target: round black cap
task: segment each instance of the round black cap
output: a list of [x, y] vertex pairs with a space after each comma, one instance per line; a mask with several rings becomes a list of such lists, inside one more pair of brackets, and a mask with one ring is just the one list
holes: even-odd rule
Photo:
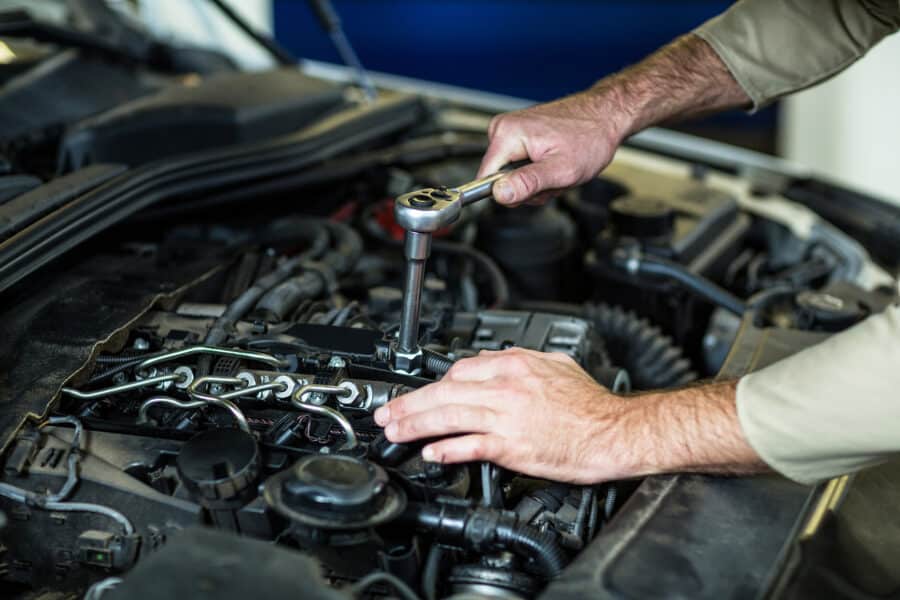
[[292, 468], [292, 476], [283, 481], [282, 488], [284, 501], [293, 508], [370, 514], [377, 508], [374, 504], [375, 499], [387, 484], [388, 478], [384, 469], [372, 463], [349, 456], [341, 455], [312, 455], [301, 460]]

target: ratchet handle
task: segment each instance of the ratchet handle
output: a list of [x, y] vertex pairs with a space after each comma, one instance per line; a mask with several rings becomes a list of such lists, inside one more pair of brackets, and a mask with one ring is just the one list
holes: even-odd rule
[[474, 202], [491, 197], [493, 184], [500, 179], [511, 172], [520, 167], [531, 163], [527, 160], [523, 160], [507, 164], [494, 174], [463, 184], [451, 189], [459, 194], [459, 200], [462, 205], [466, 206]]

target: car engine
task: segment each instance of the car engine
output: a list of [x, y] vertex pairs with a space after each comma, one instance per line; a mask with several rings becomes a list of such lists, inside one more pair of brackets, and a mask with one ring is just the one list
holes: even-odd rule
[[[5, 578], [35, 587], [52, 580], [65, 589], [83, 589], [140, 565], [186, 527], [199, 524], [305, 551], [322, 566], [322, 580], [340, 586], [377, 571], [400, 579], [429, 598], [480, 593], [509, 598], [533, 598], [613, 517], [633, 483], [581, 486], [531, 479], [487, 464], [449, 465], [422, 461], [419, 445], [389, 443], [371, 417], [374, 410], [401, 394], [439, 379], [458, 360], [488, 350], [520, 347], [567, 354], [613, 392], [677, 386], [715, 372], [722, 360], [717, 345], [729, 345], [748, 294], [783, 280], [827, 282], [839, 262], [821, 246], [812, 247], [783, 272], [747, 243], [754, 223], [730, 196], [696, 186], [669, 201], [632, 194], [626, 182], [602, 178], [545, 206], [514, 211], [476, 206], [433, 244], [435, 256], [426, 282], [419, 339], [425, 351], [424, 368], [414, 375], [390, 369], [389, 355], [402, 301], [400, 240], [389, 200], [364, 201], [473, 168], [472, 162], [453, 161], [413, 171], [392, 170], [380, 190], [355, 188], [332, 214], [255, 219], [256, 225], [175, 225], [160, 242], [125, 242], [121, 250], [137, 261], [173, 261], [216, 247], [233, 256], [197, 282], [159, 302], [97, 346], [92, 358], [63, 388], [57, 412], [42, 424], [25, 424], [6, 451], [0, 505], [8, 517]], [[854, 323], [869, 310], [858, 303], [837, 309], [808, 289], [803, 296], [784, 291], [773, 310], [812, 329]], [[628, 308], [652, 309], [673, 337]], [[709, 321], [706, 336], [691, 338], [702, 321]], [[387, 593], [375, 584], [365, 594]]]
[[[394, 199], [413, 190], [471, 181], [485, 149], [489, 112], [396, 92], [364, 105], [339, 87], [286, 68], [251, 74], [231, 72], [155, 88], [132, 74], [134, 90], [69, 107], [82, 112], [29, 126], [18, 112], [74, 73], [74, 64], [109, 69], [113, 63], [65, 52], [24, 85], [0, 94], [0, 112], [11, 124], [0, 144], [15, 174], [3, 177], [0, 230], [18, 245], [0, 243], [0, 391], [3, 470], [0, 474], [0, 591], [6, 598], [174, 598], [184, 581], [220, 600], [256, 597], [263, 585], [268, 597], [536, 598], [570, 569], [580, 577], [574, 596], [599, 584], [601, 568], [633, 569], [623, 589], [639, 587], [649, 556], [690, 580], [666, 579], [673, 596], [699, 578], [666, 553], [676, 546], [701, 557], [694, 567], [723, 572], [706, 543], [735, 539], [717, 481], [615, 481], [589, 486], [531, 478], [488, 463], [450, 465], [423, 461], [420, 444], [390, 443], [372, 414], [394, 398], [440, 379], [458, 361], [485, 351], [517, 347], [566, 354], [615, 394], [674, 387], [713, 377], [735, 377], [847, 328], [894, 300], [896, 281], [870, 257], [898, 230], [884, 219], [864, 243], [820, 218], [805, 205], [828, 199], [802, 182], [758, 185], [741, 175], [631, 147], [623, 148], [603, 175], [542, 205], [509, 210], [486, 202], [467, 206], [457, 222], [435, 233], [425, 281], [418, 341], [424, 352], [422, 368], [409, 373], [390, 362], [403, 302], [403, 233], [394, 216]], [[728, 486], [736, 505], [779, 507], [765, 514], [776, 533], [744, 527], [761, 542], [729, 545], [728, 551], [754, 554], [757, 574], [778, 553], [808, 505], [809, 490], [783, 480]], [[674, 510], [651, 534], [637, 516]], [[616, 557], [626, 546], [642, 551], [635, 563]]]

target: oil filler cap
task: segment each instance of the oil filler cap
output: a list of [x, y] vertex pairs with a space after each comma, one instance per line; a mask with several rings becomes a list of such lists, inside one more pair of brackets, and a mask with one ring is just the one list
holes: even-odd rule
[[384, 488], [388, 481], [386, 471], [372, 463], [347, 456], [333, 455], [317, 455], [298, 462], [293, 469], [293, 477], [286, 479], [283, 485], [283, 493], [285, 500], [293, 505], [342, 512], [368, 511], [378, 495]]
[[177, 473], [184, 486], [199, 503], [208, 508], [231, 508], [235, 503], [240, 504], [244, 498], [245, 492], [251, 491], [259, 473], [260, 460], [257, 445], [252, 435], [239, 429], [224, 428], [209, 430], [201, 433], [186, 442], [176, 460]]
[[369, 527], [386, 521], [397, 515], [405, 507], [405, 497], [399, 489], [391, 485], [387, 474], [383, 468], [366, 460], [346, 455], [310, 455], [300, 460], [292, 467], [268, 479], [265, 484], [264, 499], [277, 512], [296, 522], [317, 528], [332, 529], [348, 529]]

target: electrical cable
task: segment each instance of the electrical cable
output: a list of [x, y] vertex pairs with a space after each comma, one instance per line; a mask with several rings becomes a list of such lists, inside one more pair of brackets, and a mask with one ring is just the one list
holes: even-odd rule
[[63, 512], [86, 512], [103, 515], [112, 519], [121, 525], [126, 535], [132, 535], [135, 531], [134, 526], [128, 518], [118, 511], [109, 507], [92, 503], [63, 501], [71, 494], [78, 481], [77, 464], [80, 459], [80, 442], [83, 432], [83, 426], [77, 418], [70, 416], [49, 417], [43, 425], [56, 425], [65, 423], [72, 424], [75, 428], [70, 445], [67, 478], [60, 490], [55, 493], [47, 494], [41, 494], [18, 487], [4, 482], [0, 482], [0, 495], [14, 501], [42, 509]]

